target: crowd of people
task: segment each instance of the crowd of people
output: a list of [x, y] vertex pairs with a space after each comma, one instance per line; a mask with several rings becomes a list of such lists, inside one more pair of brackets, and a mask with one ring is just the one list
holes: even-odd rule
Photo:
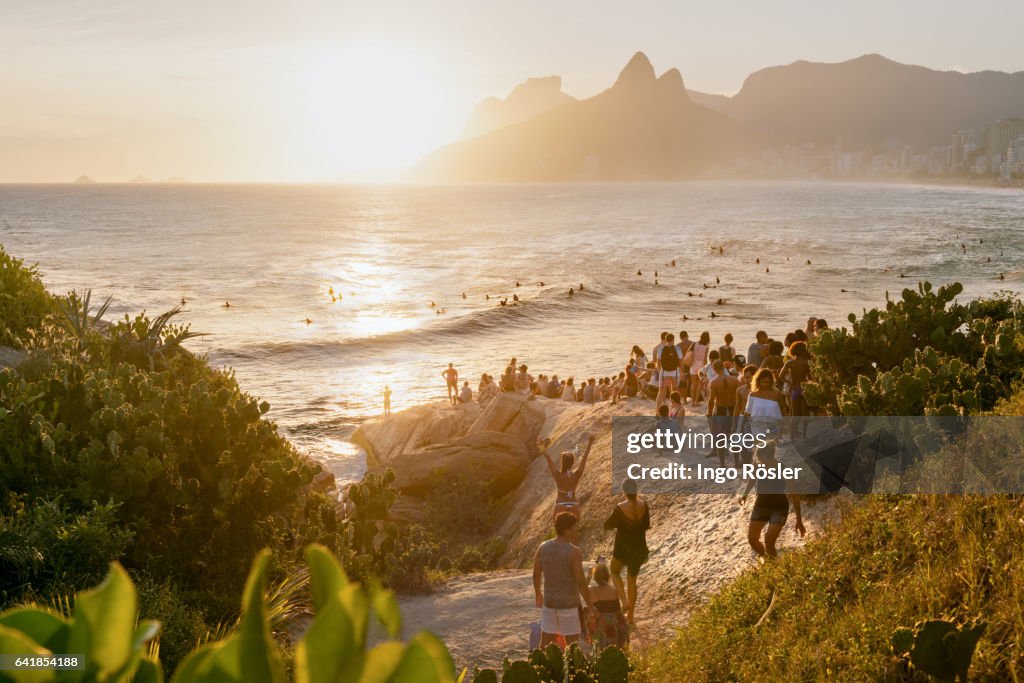
[[[475, 394], [466, 380], [460, 389], [458, 372], [451, 363], [443, 373], [452, 404], [476, 400], [485, 406], [501, 392], [518, 392], [533, 397], [584, 403], [615, 402], [636, 397], [652, 401], [654, 414], [667, 425], [682, 426], [689, 405], [694, 414], [702, 411], [711, 432], [730, 434], [738, 430], [759, 430], [772, 436], [766, 445], [747, 457], [758, 465], [775, 466], [779, 426], [786, 416], [798, 418], [815, 412], [804, 397], [804, 384], [811, 379], [810, 341], [829, 327], [825, 320], [811, 317], [804, 326], [778, 340], [759, 330], [744, 354], [735, 348], [733, 334], [725, 333], [719, 346], [713, 347], [710, 332], [704, 331], [694, 341], [684, 329], [678, 336], [664, 331], [649, 355], [640, 345], [633, 346], [624, 368], [617, 375], [586, 379], [530, 374], [528, 366], [512, 358], [499, 378], [483, 373]], [[549, 440], [538, 442], [557, 490], [553, 513], [555, 537], [539, 545], [534, 561], [533, 579], [537, 606], [541, 608], [540, 647], [554, 641], [563, 646], [588, 635], [597, 646], [628, 644], [637, 602], [637, 578], [649, 555], [646, 534], [651, 524], [650, 507], [638, 494], [637, 481], [628, 479], [622, 483], [622, 496], [602, 526], [614, 534], [611, 563], [600, 557], [587, 574], [584, 570], [582, 551], [575, 545], [581, 512], [577, 492], [594, 439], [592, 435], [582, 450], [562, 452], [556, 461], [548, 452]], [[750, 482], [740, 499], [743, 503], [753, 489], [756, 493], [748, 524], [748, 542], [758, 557], [765, 561], [777, 556], [776, 543], [792, 510], [796, 517], [795, 530], [802, 536], [805, 532], [798, 498], [777, 480], [764, 479]], [[790, 439], [801, 438], [807, 423], [790, 419]], [[714, 451], [722, 466], [726, 465], [726, 450]], [[742, 455], [733, 453], [734, 465], [739, 466]]]

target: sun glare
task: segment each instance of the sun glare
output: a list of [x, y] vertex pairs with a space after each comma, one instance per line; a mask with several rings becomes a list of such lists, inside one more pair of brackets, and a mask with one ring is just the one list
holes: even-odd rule
[[441, 121], [441, 93], [436, 83], [417, 54], [389, 45], [373, 43], [317, 49], [311, 53], [300, 75], [303, 104], [301, 131], [308, 145], [310, 167], [320, 176], [333, 177], [340, 175], [392, 173], [410, 165], [437, 145]]

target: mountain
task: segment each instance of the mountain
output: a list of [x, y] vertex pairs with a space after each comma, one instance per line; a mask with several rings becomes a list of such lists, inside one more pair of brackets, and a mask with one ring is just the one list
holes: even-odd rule
[[576, 101], [575, 98], [561, 91], [561, 76], [550, 76], [541, 78], [530, 78], [515, 87], [505, 100], [495, 97], [487, 98], [478, 104], [465, 128], [464, 137], [476, 137], [507, 126], [525, 121], [560, 105]]
[[412, 179], [438, 181], [533, 181], [581, 178], [612, 179], [668, 179], [694, 177], [708, 170], [716, 162], [733, 158], [748, 136], [728, 117], [692, 102], [686, 91], [680, 72], [674, 68], [657, 77], [648, 57], [639, 52], [634, 55], [610, 88], [589, 99], [566, 102], [524, 121], [442, 147], [427, 156], [411, 172]]
[[980, 128], [999, 119], [1024, 116], [1024, 72], [1012, 73], [985, 71], [966, 74], [898, 63], [875, 53], [840, 63], [817, 63], [805, 61], [762, 69], [749, 76], [738, 93], [731, 97], [690, 93], [696, 101], [728, 116], [774, 144], [811, 142], [830, 143], [840, 136], [851, 147], [893, 142], [922, 148], [948, 144], [952, 133], [961, 128]]

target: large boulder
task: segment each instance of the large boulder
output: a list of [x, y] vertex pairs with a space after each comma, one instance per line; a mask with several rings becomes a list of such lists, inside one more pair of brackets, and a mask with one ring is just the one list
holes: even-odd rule
[[0, 370], [7, 368], [14, 368], [21, 364], [26, 358], [27, 353], [5, 346], [0, 346]]
[[395, 456], [386, 466], [396, 473], [395, 485], [404, 495], [425, 496], [437, 485], [438, 479], [450, 479], [465, 478], [472, 481], [474, 485], [487, 487], [492, 496], [499, 499], [514, 490], [524, 478], [531, 459], [523, 443], [517, 437], [501, 433], [484, 431], [460, 437], [447, 443], [404, 452]]
[[352, 441], [366, 452], [368, 466], [375, 467], [388, 464], [401, 453], [448, 441], [464, 434], [480, 414], [480, 406], [475, 402], [453, 406], [445, 402], [418, 406], [360, 426], [352, 436]]
[[536, 455], [533, 445], [546, 419], [546, 414], [542, 401], [518, 392], [499, 393], [487, 406], [468, 429], [468, 435], [483, 432], [500, 432], [514, 437], [526, 446], [530, 453]]

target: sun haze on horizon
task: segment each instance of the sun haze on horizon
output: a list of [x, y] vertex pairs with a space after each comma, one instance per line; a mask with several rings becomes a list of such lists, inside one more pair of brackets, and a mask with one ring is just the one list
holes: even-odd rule
[[83, 174], [100, 181], [125, 182], [140, 175], [155, 180], [305, 182], [395, 179], [430, 150], [459, 138], [476, 103], [488, 96], [504, 97], [527, 77], [560, 75], [567, 93], [586, 98], [609, 86], [630, 55], [642, 49], [661, 70], [678, 67], [690, 89], [731, 94], [756, 69], [797, 60], [842, 61], [869, 52], [938, 69], [1015, 71], [1024, 68], [1016, 43], [1024, 18], [1024, 4], [1003, 0], [991, 3], [986, 12], [939, 12], [922, 0], [894, 4], [871, 0], [823, 5], [800, 0], [779, 8], [744, 0], [724, 8], [645, 2], [628, 7], [605, 0], [552, 3], [528, 0], [513, 6], [454, 0], [428, 4], [405, 0], [350, 4], [308, 0], [288, 6], [255, 6], [235, 0], [212, 5], [194, 0], [179, 3], [53, 0], [28, 3], [0, 0], [0, 57], [8, 66], [0, 75], [0, 182], [68, 182]]

